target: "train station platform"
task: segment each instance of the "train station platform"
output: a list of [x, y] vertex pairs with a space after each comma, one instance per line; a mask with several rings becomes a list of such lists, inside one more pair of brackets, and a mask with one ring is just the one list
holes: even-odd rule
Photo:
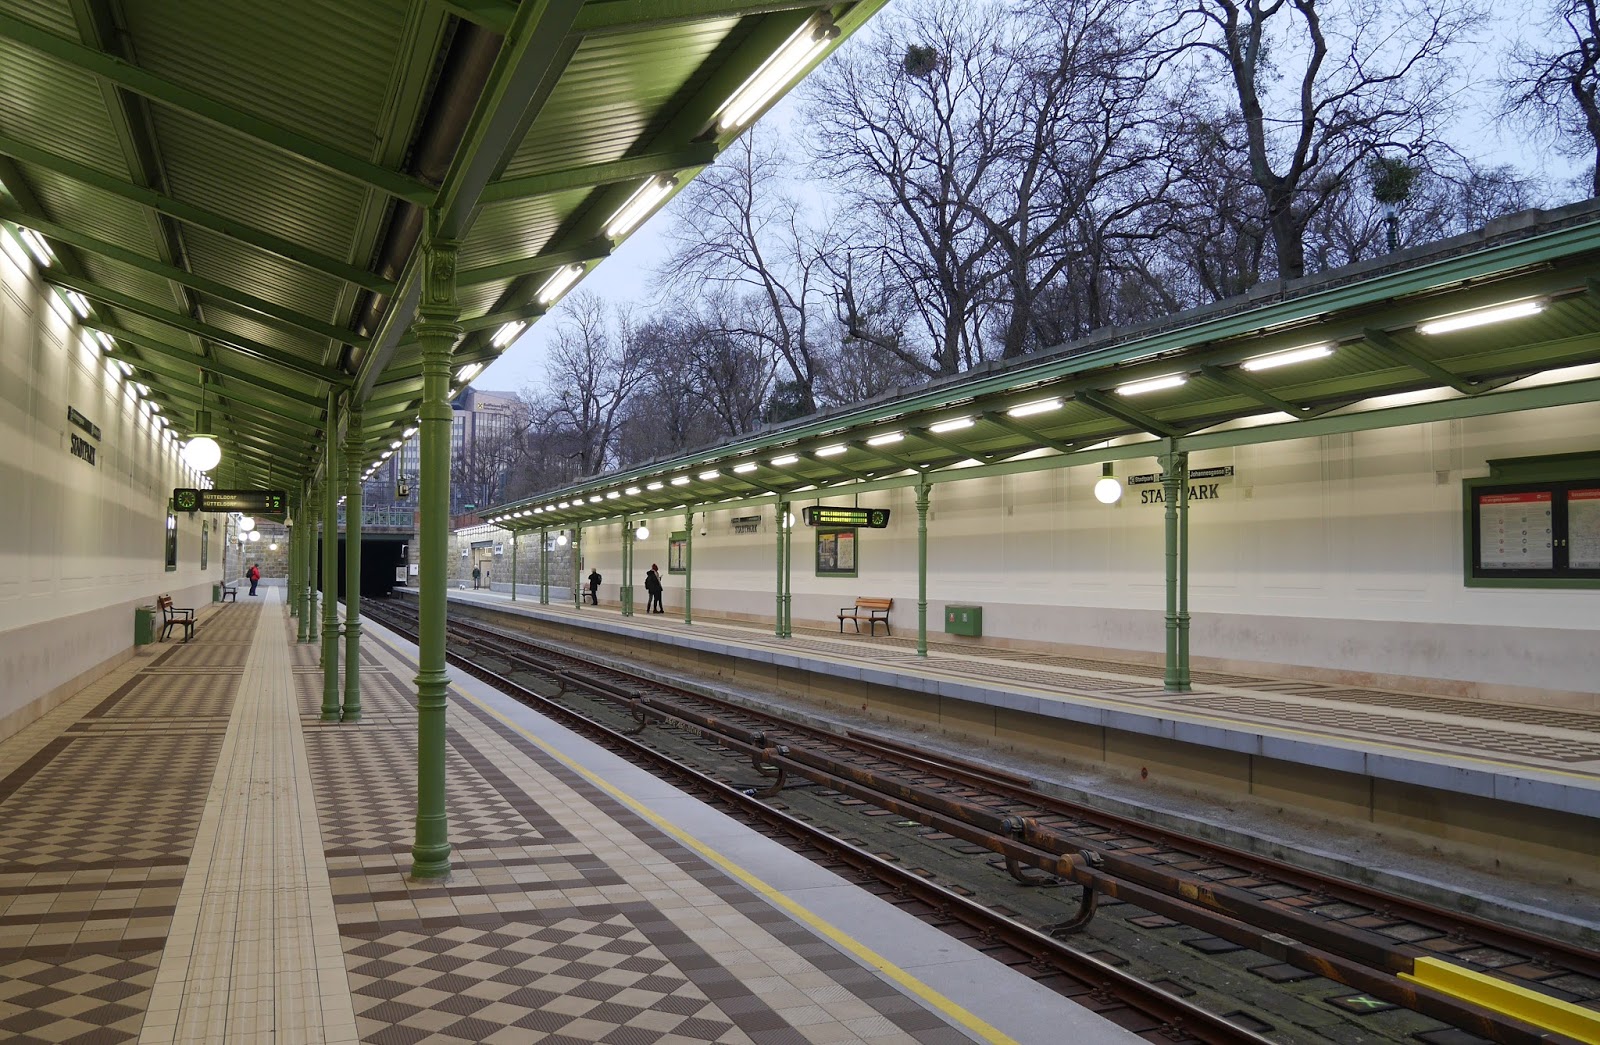
[[317, 647], [294, 643], [281, 592], [268, 587], [263, 599], [205, 608], [193, 642], [151, 645], [0, 745], [0, 1040], [16, 1042], [581, 1042], [930, 1043], [968, 1041], [1133, 1040], [1133, 1036], [636, 769], [465, 675], [452, 672], [447, 780], [454, 868], [448, 881], [408, 880], [415, 800], [415, 715], [406, 648], [391, 637], [363, 649], [363, 720], [322, 723]]
[[678, 663], [756, 682], [780, 678], [786, 690], [960, 733], [987, 742], [1029, 747], [1048, 741], [1053, 751], [1164, 782], [1247, 792], [1269, 800], [1487, 847], [1500, 846], [1559, 865], [1600, 857], [1600, 837], [1590, 818], [1600, 818], [1600, 712], [1516, 705], [1243, 674], [1194, 671], [1192, 692], [1168, 692], [1159, 666], [1097, 658], [929, 639], [928, 657], [917, 657], [914, 637], [796, 629], [793, 638], [776, 638], [769, 625], [710, 618], [685, 625], [680, 614], [622, 616], [614, 606], [574, 608], [496, 592], [453, 590], [451, 600], [586, 629], [603, 641], [649, 639]]

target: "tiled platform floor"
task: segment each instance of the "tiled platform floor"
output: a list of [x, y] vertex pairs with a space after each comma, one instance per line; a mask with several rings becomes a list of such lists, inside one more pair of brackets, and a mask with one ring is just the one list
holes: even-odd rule
[[[916, 922], [941, 943], [904, 943], [907, 916], [733, 825], [664, 785], [622, 765], [492, 694], [456, 692], [449, 715], [449, 802], [455, 871], [447, 881], [413, 882], [408, 876], [414, 805], [415, 716], [407, 667], [386, 650], [363, 653], [363, 721], [319, 722], [322, 677], [314, 647], [295, 644], [280, 592], [267, 588], [262, 599], [207, 609], [193, 643], [149, 649], [0, 746], [0, 1040], [19, 1042], [475, 1042], [502, 1043], [867, 1042], [876, 1045], [1025, 1040], [1049, 1027], [1093, 1030], [1093, 1041], [1122, 1041], [1122, 1032]], [[787, 896], [717, 844], [801, 863], [776, 870]], [[882, 922], [908, 951], [887, 961], [855, 936]], [[827, 923], [791, 897], [805, 894], [814, 906], [870, 904]], [[969, 985], [995, 1015], [977, 1015], [947, 997]], [[995, 1027], [1019, 1019], [1022, 1034]]]

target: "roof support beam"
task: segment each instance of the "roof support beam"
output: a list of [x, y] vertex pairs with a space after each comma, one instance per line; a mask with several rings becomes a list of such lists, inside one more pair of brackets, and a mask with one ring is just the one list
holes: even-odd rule
[[316, 443], [306, 441], [307, 433], [318, 423], [292, 419], [270, 408], [257, 405], [248, 394], [237, 397], [222, 386], [207, 384], [207, 393], [202, 405], [197, 386], [193, 389], [187, 384], [177, 383], [162, 386], [159, 391], [169, 399], [193, 409], [204, 409], [216, 416], [225, 415], [238, 422], [248, 422], [289, 449], [316, 448]]
[[814, 10], [832, 6], [825, 0], [611, 0], [607, 3], [588, 6], [572, 28], [575, 33], [586, 35], [640, 31], [675, 24], [742, 17], [796, 10]]
[[[808, 451], [797, 454], [804, 460], [816, 464], [825, 469], [855, 478], [864, 480], [871, 477], [866, 472], [849, 466], [839, 462], [818, 457], [815, 451]], [[833, 481], [830, 477], [829, 481]]]
[[536, 273], [550, 271], [569, 264], [601, 260], [609, 256], [612, 251], [611, 241], [603, 238], [598, 238], [566, 249], [537, 254], [530, 257], [463, 271], [458, 278], [458, 287], [465, 288], [485, 283], [498, 282]]
[[1403, 364], [1467, 395], [1474, 395], [1487, 389], [1487, 387], [1454, 373], [1425, 358], [1402, 345], [1386, 332], [1375, 329], [1366, 329], [1362, 337], [1376, 348]]
[[258, 140], [263, 143], [388, 194], [424, 206], [434, 201], [434, 190], [421, 181], [338, 150], [296, 132], [251, 115], [151, 73], [120, 58], [45, 31], [15, 17], [0, 13], [0, 35], [67, 65], [155, 101]]
[[977, 452], [941, 435], [935, 434], [926, 428], [910, 427], [907, 431], [907, 436], [941, 448], [957, 456], [957, 460], [975, 459], [980, 461], [989, 459], [994, 455]]
[[212, 211], [176, 200], [152, 189], [126, 182], [74, 161], [42, 150], [0, 132], [0, 153], [26, 163], [42, 167], [70, 179], [157, 211], [175, 219], [204, 228], [239, 242], [273, 254], [317, 273], [364, 287], [377, 293], [390, 294], [395, 288], [392, 282], [364, 269], [322, 254]]
[[1077, 392], [1074, 397], [1081, 402], [1103, 413], [1132, 425], [1136, 428], [1151, 434], [1171, 438], [1181, 434], [1181, 430], [1157, 419], [1147, 413], [1114, 401], [1103, 393], [1089, 388]]
[[[112, 358], [122, 360], [133, 366], [181, 384], [193, 381], [198, 369], [246, 386], [256, 391], [269, 393], [295, 404], [310, 407], [315, 405], [311, 398], [291, 389], [255, 378], [225, 366], [219, 368], [214, 360], [122, 332], [121, 341], [117, 347], [108, 353]], [[284, 404], [257, 399], [253, 403], [261, 408], [286, 416]], [[128, 345], [139, 348], [143, 354], [136, 357]], [[98, 327], [109, 332], [117, 328]]]
[[1292, 403], [1270, 393], [1233, 372], [1210, 364], [1205, 364], [1200, 367], [1203, 374], [1213, 381], [1266, 406], [1299, 418], [1313, 415], [1313, 408]]
[[0, 218], [31, 229], [49, 238], [157, 277], [181, 284], [229, 304], [251, 311], [307, 334], [343, 343], [352, 343], [356, 340], [353, 332], [296, 312], [214, 280], [150, 258], [121, 246], [81, 233], [0, 201]]
[[650, 153], [618, 160], [498, 181], [487, 186], [480, 199], [485, 203], [535, 197], [567, 191], [588, 189], [598, 185], [617, 183], [653, 175], [670, 173], [689, 168], [707, 166], [715, 160], [719, 150], [715, 142], [693, 142], [681, 148]]
[[1071, 453], [1073, 444], [1049, 437], [1027, 426], [1020, 424], [1002, 412], [986, 411], [981, 415], [983, 420], [1034, 441], [1042, 447], [1053, 449], [1064, 454]]
[[151, 305], [141, 299], [102, 286], [89, 280], [77, 278], [51, 268], [42, 274], [47, 281], [79, 292], [91, 299], [132, 313], [195, 336], [215, 342], [286, 369], [336, 385], [346, 385], [350, 377], [337, 369], [298, 358], [279, 349], [271, 347], [233, 333]]
[[866, 440], [849, 440], [846, 444], [861, 452], [885, 462], [899, 469], [908, 469], [914, 472], [919, 472], [924, 470], [920, 464], [899, 456], [869, 445]]

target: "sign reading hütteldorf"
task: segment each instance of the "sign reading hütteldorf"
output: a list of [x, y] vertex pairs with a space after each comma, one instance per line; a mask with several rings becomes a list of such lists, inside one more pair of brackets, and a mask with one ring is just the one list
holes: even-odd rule
[[213, 512], [238, 512], [267, 515], [280, 515], [286, 511], [287, 496], [285, 491], [250, 489], [208, 489], [178, 488], [173, 491], [173, 503], [179, 510]]
[[803, 517], [806, 524], [812, 526], [832, 526], [878, 528], [887, 528], [890, 517], [890, 509], [842, 507], [812, 506], [803, 509]]

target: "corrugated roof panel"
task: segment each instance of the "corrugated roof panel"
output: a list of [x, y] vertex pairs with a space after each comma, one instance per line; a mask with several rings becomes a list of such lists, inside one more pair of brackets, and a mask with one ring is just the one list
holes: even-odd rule
[[409, 6], [387, 0], [293, 0], [268, 4], [245, 0], [164, 0], [160, 3], [129, 4], [124, 11], [139, 64], [147, 70], [238, 109], [368, 159], [375, 153], [378, 125]]
[[70, 4], [65, 0], [0, 0], [0, 11], [60, 36], [78, 39], [79, 34]]
[[93, 78], [29, 49], [0, 38], [0, 70], [4, 70], [4, 90], [0, 90], [0, 131], [52, 152], [124, 179], [128, 174], [119, 143], [110, 126], [101, 89]]
[[71, 229], [118, 245], [149, 257], [154, 257], [155, 245], [152, 226], [144, 209], [138, 205], [41, 168], [26, 164], [20, 165], [27, 181], [34, 191], [48, 218]]
[[347, 258], [351, 252], [354, 227], [365, 190], [349, 178], [332, 173], [255, 140], [179, 112], [155, 106], [153, 116], [159, 143], [166, 165], [171, 196], [213, 210], [334, 257]]
[[464, 271], [504, 261], [531, 257], [551, 248], [551, 238], [588, 196], [591, 190], [578, 190], [529, 199], [507, 201], [485, 206], [460, 252], [460, 269]]
[[333, 277], [315, 273], [286, 259], [253, 248], [204, 229], [185, 226], [184, 241], [192, 267], [207, 276], [315, 318], [330, 322], [342, 320], [334, 314], [343, 283]]
[[515, 177], [619, 158], [637, 144], [645, 128], [660, 122], [662, 108], [692, 79], [706, 60], [738, 24], [738, 19], [722, 19], [660, 28], [649, 32], [599, 36], [584, 40], [503, 175]]
[[[92, 255], [83, 255], [85, 273], [90, 280], [109, 289], [148, 301], [156, 306], [178, 311], [180, 307], [172, 285], [163, 279], [111, 261], [102, 260]], [[96, 304], [97, 310], [104, 307]]]
[[321, 362], [328, 356], [328, 341], [309, 334], [286, 330], [276, 324], [264, 321], [254, 313], [214, 302], [207, 302], [204, 312], [204, 321], [208, 324], [271, 348], [275, 348], [309, 362]]

